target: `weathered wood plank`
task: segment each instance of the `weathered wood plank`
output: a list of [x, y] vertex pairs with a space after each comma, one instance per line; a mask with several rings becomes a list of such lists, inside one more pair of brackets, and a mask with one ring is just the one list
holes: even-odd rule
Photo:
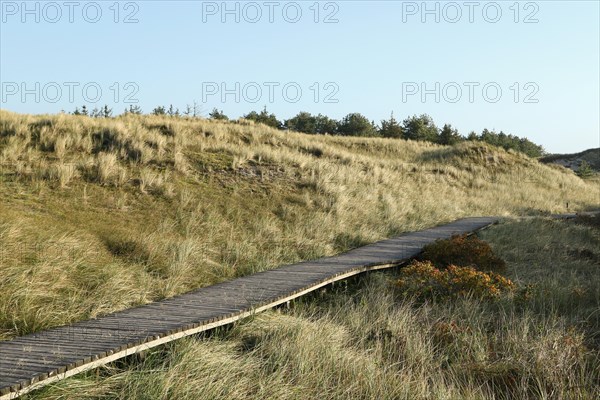
[[40, 366], [47, 370], [56, 371], [56, 373], [60, 373], [65, 372], [68, 366], [63, 363], [56, 361], [49, 362], [37, 359], [29, 359], [18, 358], [14, 359], [10, 359], [5, 361], [13, 363], [16, 367], [36, 367]]

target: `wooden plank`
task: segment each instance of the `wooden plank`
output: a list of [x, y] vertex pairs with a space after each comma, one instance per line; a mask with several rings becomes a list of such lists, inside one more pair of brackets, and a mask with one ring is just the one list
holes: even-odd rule
[[321, 265], [307, 266], [303, 264], [297, 264], [295, 265], [286, 266], [266, 271], [270, 274], [274, 273], [282, 275], [290, 275], [305, 276], [310, 278], [315, 277], [326, 277], [332, 273]]
[[66, 340], [48, 335], [50, 336], [40, 336], [34, 339], [36, 340], [25, 341], [23, 340], [10, 342], [5, 346], [0, 347], [3, 349], [16, 348], [22, 351], [27, 351], [26, 349], [36, 343], [50, 342], [51, 343], [71, 345], [76, 344], [88, 344], [93, 347], [96, 346], [121, 343], [125, 339], [133, 339], [130, 336], [126, 337], [121, 336], [107, 337], [99, 337], [92, 335], [83, 335], [76, 338]]
[[216, 317], [221, 316], [225, 316], [241, 312], [240, 309], [207, 308], [206, 306], [186, 305], [185, 309], [181, 308], [177, 309], [173, 308], [168, 309], [164, 309], [162, 315], [157, 315], [156, 312], [137, 315], [136, 319], [142, 318], [148, 321], [151, 321], [163, 319], [168, 319], [171, 321], [179, 321], [180, 325], [184, 323], [193, 324], [199, 324], [208, 316]]
[[139, 316], [132, 316], [119, 318], [118, 322], [123, 330], [127, 330], [129, 325], [130, 326], [137, 328], [144, 332], [148, 336], [160, 335], [161, 333], [177, 330], [180, 326], [190, 324], [195, 324], [198, 322], [188, 317], [185, 319], [179, 319], [179, 321], [172, 321], [166, 322], [162, 319], [154, 319], [153, 314], [140, 313]]
[[34, 344], [40, 338], [51, 338], [59, 342], [75, 342], [80, 340], [111, 341], [109, 340], [121, 341], [127, 338], [122, 331], [102, 329], [100, 330], [92, 328], [70, 326], [63, 331], [50, 331], [47, 333], [36, 335], [28, 335], [6, 342], [0, 342], [0, 349], [2, 349], [13, 346], [28, 346]]
[[[41, 363], [50, 362], [56, 362], [62, 364], [66, 361], [68, 356], [61, 358], [54, 354], [46, 354], [41, 351], [41, 347], [38, 347], [36, 353], [25, 353], [21, 352], [16, 349], [12, 349], [9, 351], [3, 353], [3, 362], [0, 366], [0, 368], [4, 367], [12, 363], [17, 362], [21, 360], [25, 361], [29, 360], [36, 361]], [[77, 353], [72, 353], [76, 357], [79, 352], [78, 350]]]
[[[59, 362], [62, 364], [68, 369], [77, 367], [83, 365], [83, 363], [89, 362], [99, 358], [92, 354], [88, 353], [85, 356], [86, 352], [81, 354], [71, 354], [67, 357], [57, 357], [55, 362]], [[29, 360], [33, 360], [31, 357]]]
[[30, 360], [28, 359], [20, 359], [16, 360], [11, 360], [15, 365], [20, 367], [27, 366], [35, 367], [36, 366], [42, 366], [45, 368], [49, 368], [53, 371], [55, 371], [58, 373], [62, 373], [66, 371], [67, 367], [64, 363], [61, 363], [57, 361], [49, 362], [42, 361], [35, 359]]
[[42, 368], [38, 367], [32, 368], [13, 368], [9, 370], [0, 370], [1, 375], [7, 374], [6, 375], [25, 377], [26, 381], [31, 384], [39, 381], [48, 378], [48, 372]]
[[190, 309], [193, 314], [194, 310], [212, 310], [230, 312], [237, 312], [241, 311], [247, 307], [236, 306], [222, 305], [223, 304], [218, 302], [214, 302], [186, 301], [181, 301], [177, 303], [167, 303], [166, 301], [159, 304], [148, 306], [152, 309], [158, 311], [173, 312], [177, 312], [178, 309]]
[[164, 315], [169, 318], [172, 315], [179, 315], [183, 317], [188, 317], [193, 318], [199, 316], [198, 311], [203, 311], [206, 313], [230, 312], [239, 311], [242, 307], [231, 307], [221, 301], [210, 302], [189, 301], [183, 300], [176, 302], [168, 302], [166, 301], [149, 305], [139, 312], [135, 313], [135, 315], [140, 315], [144, 314], [151, 315]]
[[[133, 326], [143, 331], [148, 328], [153, 330], [158, 329], [171, 329], [180, 325], [185, 322], [195, 322], [194, 317], [188, 313], [187, 315], [181, 315], [177, 318], [173, 318], [166, 313], [163, 315], [159, 314], [156, 310], [148, 309], [143, 309], [134, 314], [120, 315], [110, 322], [118, 324], [120, 330], [126, 329], [126, 326]], [[103, 320], [95, 320], [103, 323]]]
[[82, 353], [82, 349], [79, 348], [71, 349], [63, 347], [59, 348], [52, 346], [40, 343], [30, 350], [22, 353], [22, 357], [27, 358], [44, 356], [47, 357], [52, 357], [53, 359], [62, 358], [64, 359], [74, 357], [78, 357]]
[[[266, 293], [262, 292], [259, 293], [246, 286], [242, 287], [233, 288], [228, 292], [216, 293], [212, 293], [206, 296], [200, 293], [190, 297], [190, 300], [196, 301], [200, 300], [208, 302], [213, 302], [218, 301], [233, 306], [247, 304], [251, 304], [259, 299], [264, 297]], [[234, 295], [231, 293], [237, 293]]]
[[94, 320], [90, 320], [83, 323], [79, 326], [84, 326], [94, 328], [98, 328], [104, 326], [106, 326], [121, 332], [129, 332], [128, 336], [134, 338], [136, 337], [141, 338], [145, 335], [153, 334], [164, 331], [167, 328], [171, 328], [172, 326], [167, 327], [162, 327], [158, 328], [153, 324], [151, 332], [143, 327], [139, 326], [133, 326], [124, 319], [106, 318], [107, 319], [102, 318]]
[[246, 280], [249, 284], [262, 290], [268, 289], [274, 291], [276, 291], [282, 288], [286, 290], [292, 287], [296, 287], [305, 286], [313, 282], [323, 278], [318, 278], [308, 279], [304, 277], [297, 279], [292, 279], [289, 277], [283, 277], [279, 274], [273, 273], [272, 273], [261, 276], [253, 276], [252, 279], [248, 279]]
[[[183, 327], [192, 324], [187, 324], [173, 325], [169, 327], [156, 328], [156, 324], [143, 324], [142, 321], [133, 321], [119, 320], [121, 321], [107, 323], [119, 328], [124, 334], [124, 336], [129, 337], [128, 342], [129, 347], [147, 342], [147, 341], [170, 334], [170, 333], [180, 331]], [[96, 327], [104, 323], [102, 320], [95, 320], [86, 323], [91, 327]], [[131, 326], [135, 322], [139, 326]]]
[[102, 351], [108, 348], [112, 344], [117, 342], [100, 343], [93, 341], [88, 341], [82, 340], [78, 342], [58, 342], [51, 338], [38, 338], [35, 343], [20, 346], [16, 346], [16, 349], [20, 349], [24, 354], [30, 353], [34, 353], [36, 349], [42, 346], [46, 346], [48, 348], [55, 349], [58, 351], [62, 349], [66, 350], [97, 351]]

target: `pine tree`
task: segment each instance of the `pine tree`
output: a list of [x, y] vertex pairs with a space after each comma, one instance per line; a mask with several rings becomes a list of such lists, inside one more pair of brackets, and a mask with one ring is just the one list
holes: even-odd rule
[[166, 114], [166, 110], [164, 106], [159, 106], [155, 108], [154, 108], [152, 112], [153, 115], [164, 115]]
[[100, 110], [96, 105], [90, 114], [90, 116], [94, 118], [98, 118], [102, 116], [102, 114]]
[[319, 113], [316, 117], [316, 133], [321, 134], [329, 134], [333, 135], [338, 133], [337, 130], [339, 122]]
[[427, 114], [423, 114], [419, 116], [415, 115], [404, 120], [403, 123], [403, 130], [406, 138], [412, 140], [438, 142], [439, 138], [439, 131], [431, 117]]
[[133, 114], [140, 115], [143, 113], [141, 108], [137, 105], [130, 105], [128, 110], [125, 111], [125, 114]]
[[292, 118], [285, 121], [284, 125], [287, 129], [295, 131], [300, 132], [311, 134], [317, 133], [317, 120], [314, 116], [307, 112], [301, 112]]
[[251, 111], [251, 112], [243, 116], [244, 119], [251, 120], [255, 121], [257, 123], [261, 123], [272, 127], [277, 129], [281, 129], [284, 125], [276, 118], [275, 114], [267, 112], [266, 105], [263, 110], [259, 114], [255, 111]]
[[83, 105], [82, 107], [81, 114], [87, 116], [88, 116], [89, 113], [87, 108], [86, 105]]
[[471, 131], [467, 137], [467, 140], [470, 141], [476, 141], [480, 139], [475, 131]]
[[215, 120], [224, 120], [226, 121], [230, 119], [224, 114], [222, 110], [218, 110], [217, 108], [213, 108], [212, 112], [209, 113], [209, 118]]
[[104, 118], [110, 118], [112, 115], [112, 109], [108, 107], [109, 106], [105, 104], [104, 109], [103, 107], [102, 113]]
[[378, 132], [376, 128], [373, 123], [360, 113], [351, 113], [346, 116], [338, 123], [337, 132], [338, 134], [346, 136], [377, 136]]
[[393, 110], [389, 120], [381, 120], [381, 127], [379, 131], [381, 136], [388, 138], [403, 138], [404, 134], [402, 127], [397, 121], [394, 117]]
[[439, 143], [445, 145], [453, 145], [461, 141], [463, 139], [455, 128], [454, 130], [450, 124], [445, 124], [440, 133], [439, 138]]
[[577, 169], [576, 174], [580, 177], [585, 179], [590, 177], [594, 175], [594, 170], [590, 164], [585, 160], [583, 160]]

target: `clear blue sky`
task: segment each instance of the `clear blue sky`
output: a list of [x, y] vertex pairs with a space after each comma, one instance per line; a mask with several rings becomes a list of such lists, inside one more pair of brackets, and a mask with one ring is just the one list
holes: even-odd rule
[[[371, 1], [304, 2], [227, 2], [231, 14], [223, 14], [223, 2], [181, 1], [122, 1], [115, 8], [114, 1], [78, 1], [71, 7], [62, 2], [27, 2], [28, 14], [20, 1], [2, 1], [0, 80], [2, 84], [1, 108], [24, 113], [54, 113], [63, 109], [70, 111], [96, 97], [95, 87], [103, 91], [96, 105], [108, 104], [119, 113], [135, 99], [145, 112], [160, 104], [182, 108], [196, 100], [205, 114], [216, 106], [232, 118], [265, 106], [282, 120], [304, 110], [340, 118], [351, 112], [360, 112], [377, 122], [389, 116], [392, 109], [399, 120], [413, 114], [429, 113], [438, 125], [451, 122], [462, 134], [489, 128], [530, 138], [552, 152], [573, 152], [600, 145], [599, 96], [599, 1], [584, 1], [492, 2], [481, 1], [472, 6], [464, 2], [426, 2], [431, 14], [424, 14], [423, 2]], [[230, 92], [222, 98], [223, 85]], [[423, 99], [422, 89], [429, 90]]]

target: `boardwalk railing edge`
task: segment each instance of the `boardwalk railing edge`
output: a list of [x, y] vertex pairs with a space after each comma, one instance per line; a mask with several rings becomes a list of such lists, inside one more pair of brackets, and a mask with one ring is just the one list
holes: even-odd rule
[[[412, 257], [406, 257], [392, 262], [367, 264], [362, 266], [355, 267], [315, 283], [275, 300], [235, 314], [197, 326], [160, 337], [156, 336], [146, 342], [140, 343], [105, 356], [93, 358], [88, 362], [62, 372], [51, 375], [45, 374], [17, 382], [8, 388], [4, 387], [0, 395], [0, 400], [15, 399], [22, 395], [52, 383], [99, 367], [130, 355], [144, 351], [175, 340], [236, 322], [266, 310], [290, 301], [338, 281], [367, 272], [372, 271], [392, 268], [402, 264]], [[500, 218], [496, 217], [479, 217], [483, 220], [479, 226], [463, 233], [471, 234], [499, 222]], [[429, 229], [443, 228], [450, 225], [471, 219], [475, 220], [479, 218], [463, 218], [447, 224], [437, 226]], [[401, 236], [427, 231], [409, 232]], [[37, 333], [42, 335], [43, 331]], [[327, 257], [334, 258], [339, 256]]]

